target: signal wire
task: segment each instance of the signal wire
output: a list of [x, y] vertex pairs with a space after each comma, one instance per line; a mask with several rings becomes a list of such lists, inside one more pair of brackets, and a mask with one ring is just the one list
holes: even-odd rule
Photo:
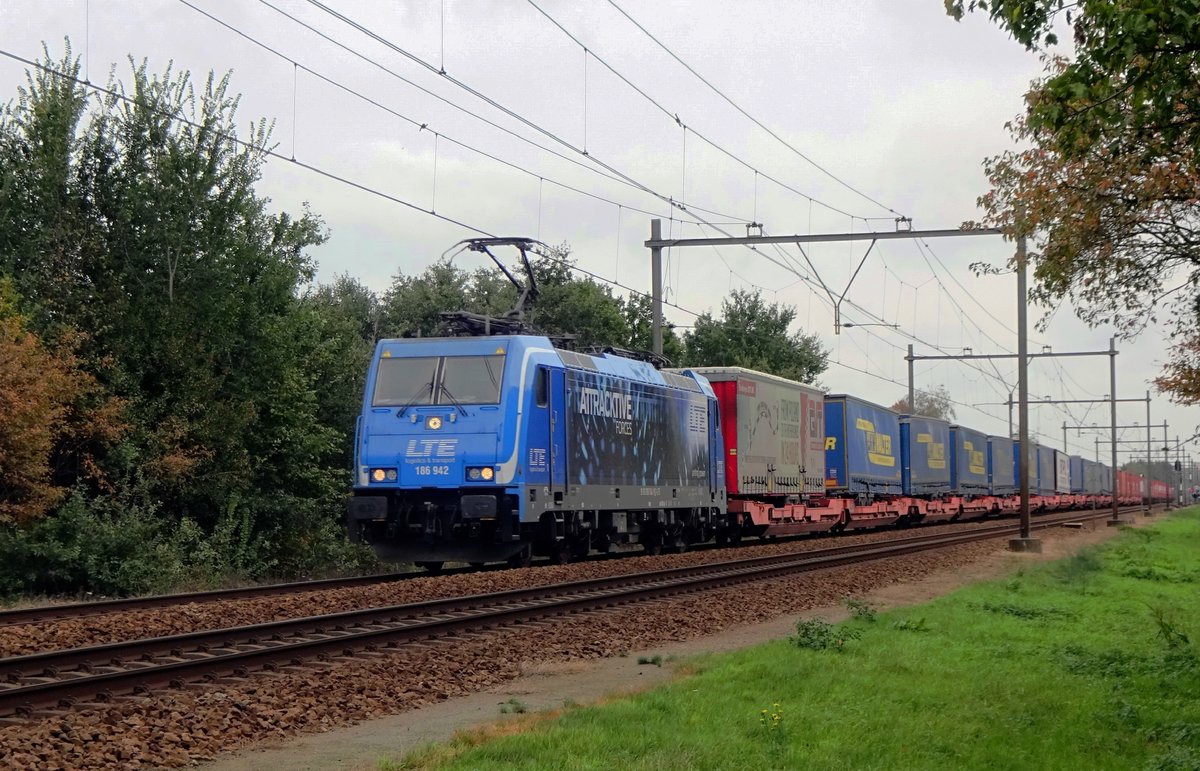
[[[274, 150], [247, 141], [227, 132], [215, 131], [214, 135], [231, 142], [238, 146], [305, 170], [330, 180], [454, 225], [482, 236], [497, 237], [493, 233], [460, 220], [434, 211], [313, 165], [294, 159]], [[167, 110], [147, 105], [121, 92], [82, 79], [1, 48], [0, 55], [59, 78], [72, 82], [84, 89], [111, 97], [128, 105], [150, 109], [174, 123], [182, 124], [197, 130], [211, 130], [200, 124]], [[651, 295], [578, 266], [566, 260], [542, 255], [547, 259], [588, 277], [618, 287], [638, 296], [647, 297]], [[693, 316], [702, 314], [677, 304], [664, 301], [663, 304]]]
[[[439, 138], [536, 179], [596, 200], [653, 217], [667, 216], [599, 195], [535, 172], [431, 128], [428, 123], [413, 118], [385, 105], [380, 102], [297, 61], [219, 18], [194, 5], [188, 0], [177, 0], [182, 4], [253, 44], [300, 69], [304, 70], [314, 77], [390, 115], [408, 123], [420, 131], [429, 131]], [[615, 181], [622, 181], [601, 173], [606, 178]], [[582, 165], [586, 170], [594, 171], [590, 166]], [[579, 162], [569, 158], [574, 164]]]
[[[682, 120], [678, 112], [670, 110], [629, 79], [595, 52], [587, 47], [558, 21], [533, 0], [526, 1], [577, 45], [589, 53], [613, 75], [623, 82], [683, 129], [685, 135], [689, 131], [711, 147], [747, 169], [804, 199], [823, 207], [830, 211], [848, 216], [855, 219], [867, 219], [826, 203], [758, 169], [750, 163], [696, 130]], [[870, 201], [895, 214], [893, 210], [867, 197]], [[806, 158], [813, 165], [825, 173], [829, 173], [817, 164]], [[314, 3], [318, 0], [308, 0]]]
[[[365, 35], [449, 81], [492, 106], [576, 153], [583, 154], [582, 150], [563, 138], [504, 106], [470, 86], [450, 76], [439, 72], [436, 67], [388, 40], [361, 24], [327, 7], [318, 0], [307, 0], [313, 5]], [[649, 188], [599, 159], [594, 154], [586, 154], [588, 159], [639, 188], [687, 214], [695, 220], [708, 225], [726, 236], [731, 236], [728, 232], [692, 212], [673, 199]], [[265, 0], [258, 1], [328, 40], [332, 39], [275, 7]], [[784, 265], [755, 249], [751, 251], [800, 276], [799, 272]], [[845, 212], [841, 212], [854, 219], [867, 219]], [[926, 341], [910, 335], [913, 339], [928, 345]], [[352, 50], [343, 44], [335, 43], [346, 50]], [[600, 59], [591, 51], [592, 58]], [[853, 303], [848, 304], [859, 307]]]

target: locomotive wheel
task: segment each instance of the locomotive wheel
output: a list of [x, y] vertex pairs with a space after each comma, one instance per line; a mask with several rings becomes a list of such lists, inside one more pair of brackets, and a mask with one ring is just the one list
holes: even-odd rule
[[441, 571], [444, 565], [444, 561], [419, 561], [414, 563], [417, 567], [425, 569], [430, 573], [437, 573]]

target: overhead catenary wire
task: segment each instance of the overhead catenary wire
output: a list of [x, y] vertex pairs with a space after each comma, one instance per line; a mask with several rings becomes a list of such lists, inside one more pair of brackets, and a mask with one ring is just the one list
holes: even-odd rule
[[[197, 7], [189, 0], [177, 1], [262, 49], [304, 71], [323, 82], [415, 127], [421, 131], [428, 131], [436, 137], [519, 172], [569, 191], [615, 206], [620, 206], [653, 217], [667, 216], [662, 213], [648, 210], [626, 202], [620, 202], [533, 171], [432, 128], [429, 123], [409, 116], [363, 93], [305, 65], [206, 11]], [[606, 175], [602, 175], [617, 182], [621, 181]]]
[[[426, 88], [350, 46], [345, 44], [266, 0], [258, 0], [259, 3], [345, 52], [397, 80], [525, 144], [556, 157], [582, 169], [648, 194], [672, 206], [676, 206], [669, 196], [663, 196], [649, 189], [644, 185], [626, 176], [607, 171], [592, 164], [545, 146], [523, 135]], [[742, 223], [749, 221], [744, 218], [691, 205], [690, 209]], [[178, 1], [211, 18], [242, 37], [250, 39], [247, 34], [199, 9], [184, 0]], [[572, 150], [579, 154], [578, 148], [564, 142]], [[279, 54], [288, 61], [292, 61], [291, 57]], [[665, 216], [660, 213], [650, 216]]]
[[[311, 4], [364, 35], [434, 73], [497, 110], [545, 137], [587, 159], [606, 171], [621, 178], [682, 212], [688, 209], [671, 196], [660, 193], [597, 157], [594, 153], [588, 153], [570, 141], [510, 108], [464, 82], [446, 73], [439, 72], [435, 66], [358, 22], [325, 5], [318, 0], [306, 0]], [[271, 5], [265, 0], [258, 0], [262, 4]], [[290, 15], [280, 11], [294, 20]]]
[[793, 153], [836, 182], [857, 195], [899, 217], [904, 217], [899, 212], [860, 190], [836, 175], [808, 156], [752, 115], [683, 60], [613, 0], [607, 0], [615, 9], [678, 63], [741, 114]]
[[[702, 133], [681, 119], [679, 112], [668, 108], [619, 71], [605, 59], [589, 49], [572, 33], [533, 0], [526, 1], [577, 45], [590, 52], [591, 56], [611, 73], [650, 103], [668, 118], [683, 128], [685, 135], [688, 131], [714, 149], [745, 168], [802, 198], [832, 211], [857, 219], [868, 220], [865, 216], [857, 215], [827, 203], [788, 184], [777, 178], [758, 169], [752, 164]], [[895, 214], [893, 210], [869, 198], [867, 199]], [[316, 5], [319, 0], [308, 0]]]
[[[437, 73], [459, 87], [513, 118], [577, 153], [582, 153], [581, 149], [549, 130], [508, 108], [470, 86], [448, 75]], [[438, 72], [433, 65], [390, 41], [361, 24], [329, 8], [318, 0], [308, 0], [308, 2], [374, 40], [433, 72]], [[728, 232], [690, 211], [678, 201], [652, 190], [600, 160], [592, 153], [586, 157], [611, 172], [626, 179], [681, 211], [683, 215], [708, 225], [724, 235], [729, 236]], [[752, 251], [798, 275], [797, 271], [757, 250]], [[840, 212], [853, 219], [859, 219], [866, 222], [866, 218], [846, 212]], [[930, 345], [914, 335], [907, 335], [916, 341]], [[853, 303], [849, 303], [854, 307], [866, 311]], [[270, 5], [266, 0], [258, 2]], [[931, 346], [938, 350], [944, 350], [937, 346]], [[592, 51], [593, 58], [600, 60]]]
[[[437, 72], [449, 81], [504, 113], [578, 154], [583, 154], [582, 149], [527, 118], [502, 105], [468, 85], [448, 75]], [[690, 217], [697, 222], [713, 228], [722, 235], [729, 236], [729, 232], [699, 216], [692, 210], [700, 208], [692, 206], [686, 207], [671, 197], [653, 190], [597, 158], [594, 154], [587, 154], [586, 158], [644, 191], [680, 210], [682, 216]], [[361, 24], [329, 8], [316, 0], [308, 0], [308, 2], [365, 35], [431, 71], [438, 72], [433, 65], [390, 41]], [[258, 1], [335, 44], [360, 56], [346, 45], [336, 41], [323, 33], [270, 4], [267, 0]], [[842, 212], [853, 220], [860, 219], [866, 222], [867, 218]], [[672, 217], [671, 222], [685, 223]], [[372, 61], [374, 66], [381, 66]]]
[[[915, 244], [942, 289], [966, 319], [970, 320], [977, 330], [994, 345], [1008, 353], [1012, 351], [991, 337], [962, 307], [956, 300], [954, 295], [941, 281], [936, 269], [929, 261], [930, 256], [942, 267], [951, 281], [977, 306], [991, 319], [1002, 326], [1006, 326], [1004, 322], [996, 317], [978, 298], [975, 294], [966, 288], [949, 269], [925, 239], [916, 239]], [[1060, 392], [1061, 398], [1067, 398], [1065, 379], [1069, 379], [1078, 389], [1088, 395], [1092, 395], [1072, 377], [1059, 361], [1051, 359], [1052, 365], [1059, 374]], [[1089, 405], [1085, 408], [1083, 420], [1077, 417], [1071, 405], [1058, 404], [1053, 407], [1068, 418], [1078, 424], [1086, 421], [1096, 405]], [[1002, 379], [1010, 391], [1015, 387], [1009, 385]], [[995, 362], [989, 360], [989, 364], [996, 368]], [[1043, 344], [1035, 338], [1031, 342]], [[1072, 398], [1077, 398], [1077, 394], [1072, 394]]]

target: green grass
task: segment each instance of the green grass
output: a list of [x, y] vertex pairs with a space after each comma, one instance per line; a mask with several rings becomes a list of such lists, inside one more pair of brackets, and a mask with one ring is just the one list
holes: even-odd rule
[[797, 636], [731, 655], [705, 657], [688, 662], [695, 674], [661, 689], [599, 706], [572, 706], [549, 715], [529, 715], [523, 725], [459, 735], [449, 744], [431, 747], [389, 764], [388, 768], [503, 769], [1021, 769], [1200, 769], [1200, 509], [1192, 508], [1146, 530], [1126, 532], [1102, 548], [1025, 571], [1010, 579], [969, 587], [918, 608], [858, 616], [832, 630], [802, 624]]

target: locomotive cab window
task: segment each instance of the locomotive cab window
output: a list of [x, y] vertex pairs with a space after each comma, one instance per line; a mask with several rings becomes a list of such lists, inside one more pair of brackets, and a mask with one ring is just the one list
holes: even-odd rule
[[449, 356], [444, 359], [442, 379], [440, 384], [438, 404], [498, 404], [500, 400], [500, 389], [505, 360], [505, 355], [489, 355], [485, 356]]
[[394, 407], [424, 405], [431, 404], [433, 400], [433, 384], [437, 371], [438, 357], [405, 358], [396, 357], [380, 359], [375, 384], [372, 405], [378, 407]]
[[536, 406], [543, 407], [548, 406], [549, 400], [549, 371], [544, 367], [539, 367], [536, 372], [535, 387]]

